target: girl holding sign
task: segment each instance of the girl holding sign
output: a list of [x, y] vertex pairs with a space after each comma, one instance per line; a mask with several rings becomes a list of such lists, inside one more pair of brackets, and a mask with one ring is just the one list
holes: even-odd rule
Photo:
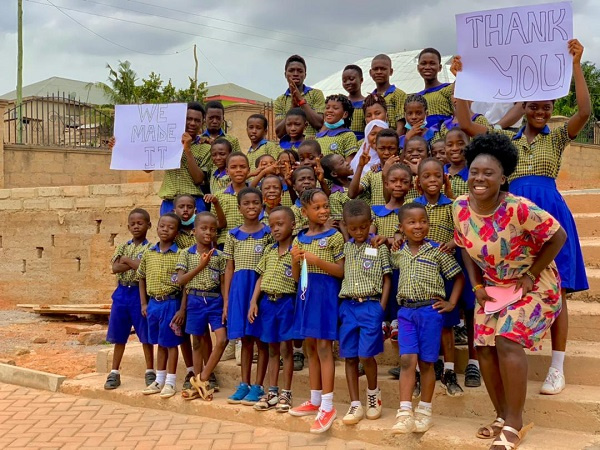
[[[569, 143], [581, 131], [591, 114], [591, 105], [589, 93], [581, 66], [581, 59], [584, 48], [577, 39], [568, 40], [568, 49], [573, 58], [573, 72], [578, 110], [564, 125], [552, 130], [546, 125], [552, 115], [554, 100], [523, 102], [527, 124], [517, 132], [502, 130], [498, 132], [509, 136], [519, 153], [519, 161], [515, 171], [509, 178], [509, 191], [513, 194], [527, 198], [555, 217], [566, 231], [569, 238], [555, 259], [560, 274], [563, 309], [553, 325], [551, 331], [553, 352], [551, 366], [541, 390], [541, 394], [558, 394], [565, 388], [563, 365], [566, 347], [568, 327], [568, 316], [565, 294], [589, 289], [577, 231], [574, 219], [563, 198], [558, 191], [555, 180], [558, 175], [564, 150]], [[456, 113], [460, 127], [472, 136], [488, 132], [487, 128], [471, 121], [466, 100], [457, 100]], [[455, 73], [463, 69], [460, 57], [455, 57], [451, 70]]]

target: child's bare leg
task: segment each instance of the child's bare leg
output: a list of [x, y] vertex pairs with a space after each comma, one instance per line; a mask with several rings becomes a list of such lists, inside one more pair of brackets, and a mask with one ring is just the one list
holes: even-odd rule
[[333, 341], [320, 339], [317, 339], [317, 344], [318, 358], [320, 363], [322, 384], [323, 393], [325, 394], [332, 393], [334, 388], [335, 368], [335, 364], [333, 354]]
[[269, 343], [268, 346], [269, 355], [268, 362], [269, 384], [270, 387], [278, 386], [279, 370], [280, 347], [280, 343]]
[[[415, 383], [415, 372], [418, 358], [416, 354], [405, 354], [400, 356], [400, 363], [401, 369], [399, 381], [400, 399], [401, 402], [405, 401], [412, 402], [412, 395]], [[434, 376], [434, 384], [435, 382], [435, 374]]]
[[469, 359], [477, 360], [477, 352], [474, 345], [474, 311], [465, 311], [465, 323], [467, 330], [468, 347]]
[[125, 349], [125, 344], [116, 344], [115, 343], [113, 352], [112, 365], [111, 369], [114, 370], [119, 370], [119, 369]]
[[251, 381], [251, 368], [253, 355], [254, 343], [254, 338], [247, 336], [241, 338], [242, 345], [241, 354], [241, 381], [249, 385]]
[[226, 328], [223, 327], [218, 329], [214, 332], [216, 340], [215, 341], [214, 347], [201, 373], [200, 378], [203, 381], [207, 381], [217, 365], [228, 343], [227, 336]]
[[191, 339], [190, 335], [186, 333], [182, 333], [183, 340], [180, 345], [182, 354], [186, 367], [193, 367], [193, 361]]
[[347, 384], [351, 402], [352, 401], [359, 401], [359, 386], [358, 365], [359, 361], [358, 357], [354, 358], [345, 358], [345, 371]]
[[192, 335], [193, 349], [193, 360], [194, 374], [197, 375], [202, 372], [203, 364], [203, 358], [204, 356], [203, 351], [204, 349], [201, 340], [201, 336]]
[[[378, 387], [377, 370], [377, 363], [374, 357], [367, 358], [361, 358], [361, 362], [363, 366], [367, 380], [367, 386], [369, 390], [374, 390]], [[357, 384], [358, 386], [358, 379]]]
[[441, 344], [443, 357], [445, 363], [454, 363], [455, 353], [455, 348], [454, 331], [453, 327], [443, 327], [442, 330], [442, 340]]
[[[435, 386], [435, 377], [434, 364], [429, 362], [425, 362], [419, 359], [420, 374], [421, 380], [421, 401], [427, 403], [431, 403], [433, 397]], [[414, 368], [413, 371], [413, 381], [412, 385], [414, 386]], [[412, 397], [408, 397], [409, 399]]]
[[306, 346], [306, 350], [309, 362], [309, 382], [311, 390], [322, 390], [321, 365], [317, 351], [317, 340], [313, 338], [306, 338], [305, 341]]
[[176, 373], [178, 358], [178, 351], [179, 353], [178, 347], [169, 347], [167, 350], [168, 358], [166, 366], [167, 368], [167, 373], [170, 374], [174, 374]]
[[146, 365], [146, 370], [150, 370], [154, 369], [154, 346], [151, 344], [142, 344], [145, 359]]
[[210, 356], [213, 350], [213, 345], [209, 329], [207, 328], [206, 333], [199, 337], [200, 343], [202, 350], [203, 362], [206, 363], [209, 359]]
[[[269, 361], [269, 345], [257, 339], [256, 338], [256, 342], [258, 350], [258, 355], [256, 377], [256, 385], [263, 385], [266, 374]], [[279, 368], [279, 361], [277, 361], [277, 371]]]
[[163, 371], [167, 369], [167, 362], [168, 352], [167, 348], [162, 346], [158, 345], [157, 356], [157, 370]]
[[283, 389], [287, 390], [291, 390], [292, 379], [293, 373], [293, 346], [292, 341], [287, 341], [280, 344], [281, 355], [283, 359]]

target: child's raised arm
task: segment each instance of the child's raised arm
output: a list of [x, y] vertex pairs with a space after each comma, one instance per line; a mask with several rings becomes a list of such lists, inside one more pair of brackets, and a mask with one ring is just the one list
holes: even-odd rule
[[182, 141], [184, 153], [186, 157], [187, 163], [187, 168], [190, 175], [195, 185], [200, 185], [204, 183], [205, 175], [201, 168], [199, 167], [197, 162], [191, 150], [191, 146], [193, 139], [190, 134], [186, 132], [182, 136]]
[[355, 198], [362, 193], [364, 189], [360, 183], [364, 167], [370, 160], [370, 149], [369, 145], [365, 145], [365, 148], [361, 154], [358, 163], [356, 171], [354, 174], [350, 184], [348, 188], [348, 196], [351, 200]]
[[217, 196], [213, 194], [206, 194], [204, 197], [204, 201], [207, 203], [211, 203], [214, 207], [217, 219], [217, 229], [223, 229], [227, 227], [227, 219], [225, 214], [221, 206]]
[[[487, 133], [488, 129], [484, 126], [473, 122], [470, 115], [469, 106], [466, 100], [455, 98], [456, 105], [455, 114], [456, 118], [461, 129], [466, 132], [470, 136], [474, 136]], [[453, 59], [450, 70], [455, 77], [458, 72], [462, 71], [462, 62], [461, 57], [457, 55]]]
[[576, 113], [569, 119], [567, 126], [568, 133], [570, 138], [574, 139], [588, 121], [591, 114], [591, 103], [589, 91], [587, 84], [585, 80], [581, 65], [581, 59], [584, 48], [577, 39], [573, 39], [568, 42], [569, 53], [573, 56], [573, 76], [575, 84], [575, 90], [578, 109]]

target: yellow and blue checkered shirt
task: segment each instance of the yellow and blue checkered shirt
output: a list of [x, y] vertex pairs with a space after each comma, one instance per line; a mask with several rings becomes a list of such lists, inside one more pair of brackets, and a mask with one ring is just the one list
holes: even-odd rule
[[439, 244], [426, 239], [417, 254], [413, 255], [405, 242], [398, 251], [391, 253], [392, 267], [399, 269], [399, 274], [397, 300], [399, 304], [404, 300], [417, 302], [431, 300], [435, 297], [446, 298], [444, 279], [450, 280], [461, 273], [461, 269], [453, 256], [443, 253], [439, 248]]
[[355, 134], [347, 128], [337, 128], [339, 129], [321, 131], [316, 134], [316, 141], [320, 144], [322, 155], [326, 156], [330, 154], [338, 154], [345, 158], [357, 152], [357, 142]]
[[242, 231], [239, 227], [232, 230], [227, 234], [223, 251], [223, 255], [226, 259], [234, 261], [235, 271], [244, 270], [255, 270], [261, 258], [266, 247], [273, 242], [270, 228], [265, 226], [260, 230], [253, 233], [247, 233]]
[[[298, 246], [299, 248], [314, 254], [319, 258], [324, 261], [332, 263], [336, 262], [344, 258], [344, 239], [341, 233], [332, 228], [322, 233], [311, 236], [306, 236], [306, 229], [300, 232], [293, 242], [293, 246]], [[309, 263], [307, 266], [309, 273], [317, 273], [330, 275], [318, 267]]]
[[[391, 85], [382, 96], [384, 97], [387, 107], [387, 117], [391, 128], [396, 129], [397, 121], [404, 119], [404, 105], [407, 95], [406, 93], [394, 85]], [[375, 89], [371, 94], [376, 94], [377, 90]]]
[[[435, 134], [431, 142], [434, 142], [438, 140], [444, 140], [449, 130], [459, 127], [457, 122], [453, 122], [453, 118], [444, 120], [440, 125], [439, 130]], [[494, 129], [493, 128], [487, 119], [483, 115], [479, 114], [474, 114], [471, 119], [474, 122], [481, 125], [486, 127], [490, 130]]]
[[[202, 196], [203, 193], [199, 185], [195, 184], [189, 172], [188, 168], [187, 155], [182, 153], [180, 168], [176, 169], [169, 169], [164, 172], [164, 179], [158, 192], [158, 196], [163, 199], [174, 199], [177, 195], [188, 194], [195, 196]], [[197, 136], [191, 146], [191, 151], [199, 167], [203, 168], [207, 163], [205, 150], [203, 148], [205, 144], [199, 145], [200, 136]], [[210, 146], [209, 147], [208, 157], [210, 160]]]
[[[323, 114], [325, 109], [325, 98], [322, 91], [304, 85], [302, 95], [308, 104], [316, 113]], [[273, 105], [275, 120], [284, 120], [288, 111], [293, 107], [291, 94], [288, 87], [285, 93], [276, 98]], [[305, 138], [314, 138], [318, 131], [309, 124], [305, 130]]]
[[354, 108], [351, 125], [350, 129], [354, 132], [357, 140], [362, 140], [364, 137], [364, 131], [366, 126], [366, 122], [364, 113], [363, 109], [364, 99], [356, 102], [351, 102]]
[[255, 271], [262, 276], [261, 285], [261, 291], [269, 295], [290, 294], [295, 294], [297, 290], [297, 284], [292, 275], [292, 257], [290, 252], [291, 247], [287, 249], [283, 255], [279, 255], [279, 243], [277, 242], [268, 246], [258, 264]]
[[179, 291], [181, 287], [176, 283], [177, 277], [176, 266], [178, 259], [180, 250], [174, 242], [166, 252], [161, 252], [160, 247], [160, 242], [148, 248], [142, 257], [137, 273], [140, 279], [145, 279], [146, 283], [146, 289], [148, 297], [158, 297], [171, 294]]
[[449, 169], [451, 165], [449, 163], [444, 166], [444, 173], [449, 176], [452, 189], [455, 199], [459, 196], [464, 195], [468, 193], [468, 184], [467, 184], [469, 173], [468, 167], [466, 166], [454, 175], [449, 175]]
[[[150, 245], [148, 240], [146, 238], [141, 244], [135, 245], [133, 240], [129, 240], [128, 242], [121, 244], [117, 247], [111, 260], [111, 263], [118, 261], [120, 257], [124, 256], [133, 259], [141, 260], [143, 255], [147, 250]], [[116, 274], [117, 280], [122, 283], [131, 283], [138, 282], [139, 278], [136, 271], [132, 269]]]
[[337, 220], [342, 220], [343, 216], [343, 208], [345, 203], [350, 200], [347, 193], [347, 188], [334, 184], [331, 187], [331, 193], [329, 197], [330, 214], [332, 219]]
[[209, 181], [210, 185], [210, 191], [213, 195], [219, 192], [223, 192], [231, 182], [230, 178], [227, 173], [225, 168], [221, 170], [221, 171], [217, 169], [212, 173]]
[[372, 210], [373, 224], [376, 230], [376, 234], [388, 238], [393, 238], [399, 227], [398, 209], [389, 209], [384, 205], [375, 205], [371, 207]]
[[454, 112], [453, 108], [452, 97], [454, 89], [454, 85], [449, 83], [443, 83], [439, 85], [428, 89], [425, 89], [417, 93], [425, 98], [427, 102], [428, 119], [427, 124], [429, 126], [433, 125], [453, 116]]
[[255, 168], [257, 159], [264, 155], [269, 155], [276, 159], [277, 159], [279, 152], [279, 147], [277, 143], [271, 142], [266, 139], [262, 139], [259, 143], [256, 149], [250, 147], [247, 152], [247, 156], [249, 161], [251, 171]]
[[[202, 165], [199, 166], [204, 170], [209, 172], [216, 169], [213, 165], [210, 152], [211, 144], [205, 143], [200, 146], [201, 151], [201, 155]], [[227, 134], [221, 129], [218, 138], [224, 138], [229, 141], [232, 147], [232, 152], [241, 151], [239, 140], [235, 137], [231, 135]], [[210, 135], [206, 129], [200, 136], [203, 137], [210, 137]]]
[[302, 140], [298, 141], [292, 143], [290, 137], [286, 134], [279, 140], [278, 155], [283, 152], [286, 151], [293, 150], [298, 151], [299, 146], [304, 142], [304, 137]]
[[518, 133], [508, 130], [497, 131], [510, 137], [519, 154], [518, 164], [514, 172], [509, 178], [509, 182], [517, 178], [531, 175], [557, 178], [561, 164], [564, 150], [571, 140], [568, 133], [568, 125], [566, 122], [564, 125], [552, 130], [546, 125], [538, 135], [529, 144], [524, 133], [524, 126]]
[[[186, 292], [190, 289], [195, 289], [205, 291], [217, 291], [221, 284], [221, 277], [225, 272], [226, 260], [218, 250], [214, 250], [207, 266], [185, 285]], [[180, 252], [176, 268], [178, 270], [182, 270], [186, 273], [196, 268], [200, 263], [201, 255], [197, 250], [197, 245], [194, 245]]]
[[222, 244], [225, 243], [226, 237], [229, 231], [242, 225], [244, 221], [244, 219], [240, 212], [237, 200], [237, 195], [230, 183], [225, 190], [215, 194], [226, 218], [227, 222], [226, 228], [220, 230], [217, 239], [218, 244]]
[[376, 205], [384, 205], [387, 203], [384, 196], [383, 173], [380, 167], [377, 172], [370, 170], [361, 177], [360, 185], [363, 187], [363, 197], [371, 206]]
[[[389, 250], [384, 244], [376, 249], [370, 246], [370, 242], [366, 241], [359, 245], [354, 242], [354, 238], [345, 243], [343, 249], [345, 259], [344, 266], [344, 275], [339, 296], [342, 298], [361, 298], [372, 296], [381, 296], [383, 287], [383, 276], [392, 273]], [[367, 249], [371, 250], [367, 255]]]
[[414, 202], [424, 205], [426, 209], [429, 221], [429, 231], [427, 237], [429, 239], [440, 244], [447, 243], [453, 241], [454, 233], [454, 223], [452, 215], [452, 200], [441, 194], [436, 204], [429, 204], [424, 195], [416, 198]]
[[187, 230], [181, 229], [176, 237], [174, 241], [178, 248], [183, 250], [192, 246], [196, 244], [195, 233], [193, 227], [191, 230]]
[[303, 229], [308, 228], [308, 219], [303, 215], [301, 209], [303, 208], [299, 199], [297, 199], [294, 204], [291, 208], [294, 213], [295, 218], [295, 222], [294, 235], [296, 235]]

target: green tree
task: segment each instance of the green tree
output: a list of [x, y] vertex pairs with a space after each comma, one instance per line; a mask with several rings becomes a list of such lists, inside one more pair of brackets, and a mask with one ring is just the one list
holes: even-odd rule
[[[582, 68], [587, 85], [590, 92], [592, 107], [592, 116], [590, 120], [596, 121], [600, 119], [600, 69], [598, 69], [594, 63], [587, 61], [582, 64]], [[560, 115], [569, 117], [573, 115], [577, 109], [577, 104], [574, 83], [572, 80], [571, 83], [570, 90], [568, 95], [557, 100], [554, 107], [554, 115]]]
[[111, 100], [113, 104], [130, 104], [138, 102], [138, 90], [136, 86], [137, 76], [136, 72], [132, 69], [130, 61], [119, 61], [116, 70], [107, 62], [106, 67], [109, 71], [108, 84], [99, 82], [95, 85], [102, 88]]
[[155, 73], [156, 72], [151, 72], [148, 77], [148, 79], [142, 78], [142, 85], [136, 86], [137, 94], [137, 98], [139, 103], [159, 103], [163, 102], [163, 97], [162, 86], [163, 82], [160, 76]]

